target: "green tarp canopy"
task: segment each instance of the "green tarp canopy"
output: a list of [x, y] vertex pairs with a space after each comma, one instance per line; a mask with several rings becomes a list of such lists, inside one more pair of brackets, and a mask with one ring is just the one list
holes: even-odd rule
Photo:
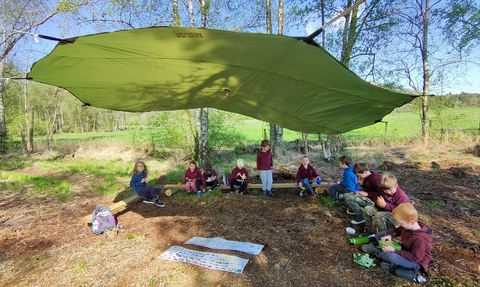
[[67, 90], [85, 104], [101, 108], [123, 111], [140, 112], [188, 109], [209, 107], [245, 115], [297, 131], [311, 133], [336, 134], [376, 123], [395, 108], [411, 101], [413, 96], [389, 91], [364, 81], [344, 66], [316, 43], [299, 37], [190, 28], [168, 27], [152, 27], [83, 36], [61, 40], [51, 53], [33, 65], [28, 77], [34, 81], [61, 87]]

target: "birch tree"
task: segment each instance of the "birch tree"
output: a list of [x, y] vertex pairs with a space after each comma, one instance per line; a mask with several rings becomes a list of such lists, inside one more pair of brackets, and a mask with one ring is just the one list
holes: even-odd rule
[[[283, 128], [273, 123], [270, 123], [270, 144], [273, 155], [277, 156], [282, 153], [281, 149], [283, 138]], [[272, 34], [272, 9], [270, 0], [266, 0], [265, 4], [266, 14], [266, 34]], [[283, 0], [279, 0], [278, 19], [278, 34], [283, 34], [284, 13], [283, 6]]]
[[[322, 27], [324, 27], [324, 16], [332, 17], [344, 14], [342, 18], [325, 28], [322, 32], [322, 42], [327, 50], [336, 57], [348, 68], [365, 78], [369, 78], [374, 82], [376, 79], [376, 54], [388, 43], [391, 38], [389, 31], [396, 23], [391, 15], [396, 8], [396, 1], [379, 0], [364, 1], [358, 0], [350, 0], [330, 2], [326, 2], [322, 0], [307, 1], [306, 6], [299, 12], [303, 18], [310, 22], [318, 18], [322, 18]], [[319, 140], [322, 145], [324, 159], [329, 160], [339, 152], [342, 144], [341, 135], [328, 135], [325, 142], [319, 134]], [[351, 6], [355, 7], [347, 13], [342, 12]]]
[[[196, 110], [196, 124], [198, 144], [198, 156], [200, 163], [202, 167], [210, 166], [211, 165], [208, 146], [208, 108], [200, 108]], [[210, 4], [204, 0], [200, 0], [201, 22], [201, 28], [207, 28], [207, 17]]]

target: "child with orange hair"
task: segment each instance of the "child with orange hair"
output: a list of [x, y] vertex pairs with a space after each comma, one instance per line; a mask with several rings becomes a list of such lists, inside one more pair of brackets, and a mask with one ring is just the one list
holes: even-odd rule
[[[426, 279], [418, 273], [422, 269], [428, 272], [428, 264], [433, 259], [432, 250], [433, 232], [428, 226], [418, 221], [418, 213], [411, 203], [401, 203], [391, 212], [399, 227], [387, 235], [381, 238], [382, 245], [382, 249], [369, 244], [361, 245], [363, 251], [373, 255], [383, 260], [380, 264], [381, 268], [396, 274], [399, 277], [418, 283], [426, 282]], [[394, 236], [400, 236], [401, 246], [401, 250], [397, 250], [388, 243]]]

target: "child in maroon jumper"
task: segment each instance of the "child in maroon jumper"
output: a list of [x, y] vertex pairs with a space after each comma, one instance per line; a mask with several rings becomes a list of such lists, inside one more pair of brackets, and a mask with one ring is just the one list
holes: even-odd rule
[[299, 188], [303, 187], [307, 189], [306, 194], [302, 191], [299, 196], [303, 196], [309, 194], [313, 196], [315, 196], [316, 195], [311, 185], [311, 184], [315, 178], [320, 179], [316, 171], [313, 167], [313, 166], [309, 164], [309, 159], [306, 155], [302, 159], [302, 163], [298, 169], [296, 176], [296, 178]]
[[344, 194], [344, 198], [345, 202], [349, 207], [347, 211], [348, 214], [355, 215], [355, 219], [362, 219], [358, 221], [352, 220], [351, 223], [354, 224], [358, 224], [364, 221], [363, 212], [363, 208], [367, 206], [374, 206], [377, 199], [378, 195], [382, 193], [383, 191], [381, 184], [382, 175], [369, 170], [368, 166], [364, 163], [356, 163], [353, 170], [357, 177], [361, 190], [352, 193], [348, 193]]
[[186, 181], [185, 185], [187, 193], [190, 193], [192, 190], [197, 193], [198, 196], [201, 196], [200, 186], [202, 179], [202, 175], [200, 170], [197, 166], [195, 161], [191, 160], [193, 161], [190, 161], [189, 166], [185, 173], [184, 177]]
[[[202, 181], [203, 187], [202, 191], [207, 193], [207, 195], [211, 193], [212, 189], [216, 188], [218, 185], [218, 175], [216, 171], [212, 168], [211, 167], [207, 167], [202, 173]], [[208, 185], [209, 189], [207, 191], [206, 189]]]
[[372, 235], [376, 227], [376, 236], [383, 236], [387, 233], [389, 228], [395, 226], [395, 221], [391, 213], [396, 207], [402, 203], [409, 203], [409, 198], [406, 194], [398, 185], [397, 178], [391, 174], [386, 173], [382, 175], [381, 182], [382, 190], [377, 195], [374, 206], [365, 206], [363, 209], [363, 214], [365, 221], [366, 232], [362, 235], [368, 236]]
[[261, 143], [261, 150], [257, 154], [257, 170], [259, 171], [262, 184], [262, 191], [265, 196], [273, 197], [274, 196], [271, 190], [273, 181], [272, 169], [274, 168], [273, 159], [273, 155], [270, 150], [270, 145], [268, 140], [263, 140]]
[[[242, 159], [238, 159], [237, 162], [237, 167], [234, 168], [231, 173], [230, 178], [230, 194], [238, 193], [243, 194], [248, 186], [248, 182], [249, 178], [248, 171], [244, 166], [244, 160]], [[239, 188], [238, 192], [234, 192], [234, 188], [235, 186], [239, 186]]]
[[[396, 274], [397, 276], [419, 284], [427, 281], [419, 272], [422, 269], [428, 272], [428, 265], [433, 258], [432, 251], [433, 232], [428, 226], [423, 223], [418, 221], [418, 213], [411, 203], [401, 203], [391, 212], [399, 227], [381, 238], [382, 244], [382, 249], [369, 244], [362, 245], [361, 249], [365, 252], [375, 256], [383, 261], [379, 263], [381, 268]], [[401, 250], [396, 250], [389, 242], [396, 236], [400, 236]]]

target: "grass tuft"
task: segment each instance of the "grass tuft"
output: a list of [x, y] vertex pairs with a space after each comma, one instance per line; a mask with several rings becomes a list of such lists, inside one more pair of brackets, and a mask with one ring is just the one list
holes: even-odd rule
[[319, 196], [321, 197], [317, 197], [316, 202], [319, 206], [323, 206], [329, 208], [333, 207], [336, 203], [335, 200], [328, 196]]
[[446, 204], [445, 203], [443, 200], [428, 200], [423, 203], [428, 207], [433, 210], [437, 208], [442, 207]]
[[145, 239], [145, 235], [143, 234], [138, 234], [131, 232], [127, 232], [124, 237], [125, 239], [130, 240], [143, 240]]
[[86, 272], [87, 270], [87, 265], [85, 261], [81, 261], [77, 262], [76, 266], [76, 270], [78, 274], [82, 274]]

